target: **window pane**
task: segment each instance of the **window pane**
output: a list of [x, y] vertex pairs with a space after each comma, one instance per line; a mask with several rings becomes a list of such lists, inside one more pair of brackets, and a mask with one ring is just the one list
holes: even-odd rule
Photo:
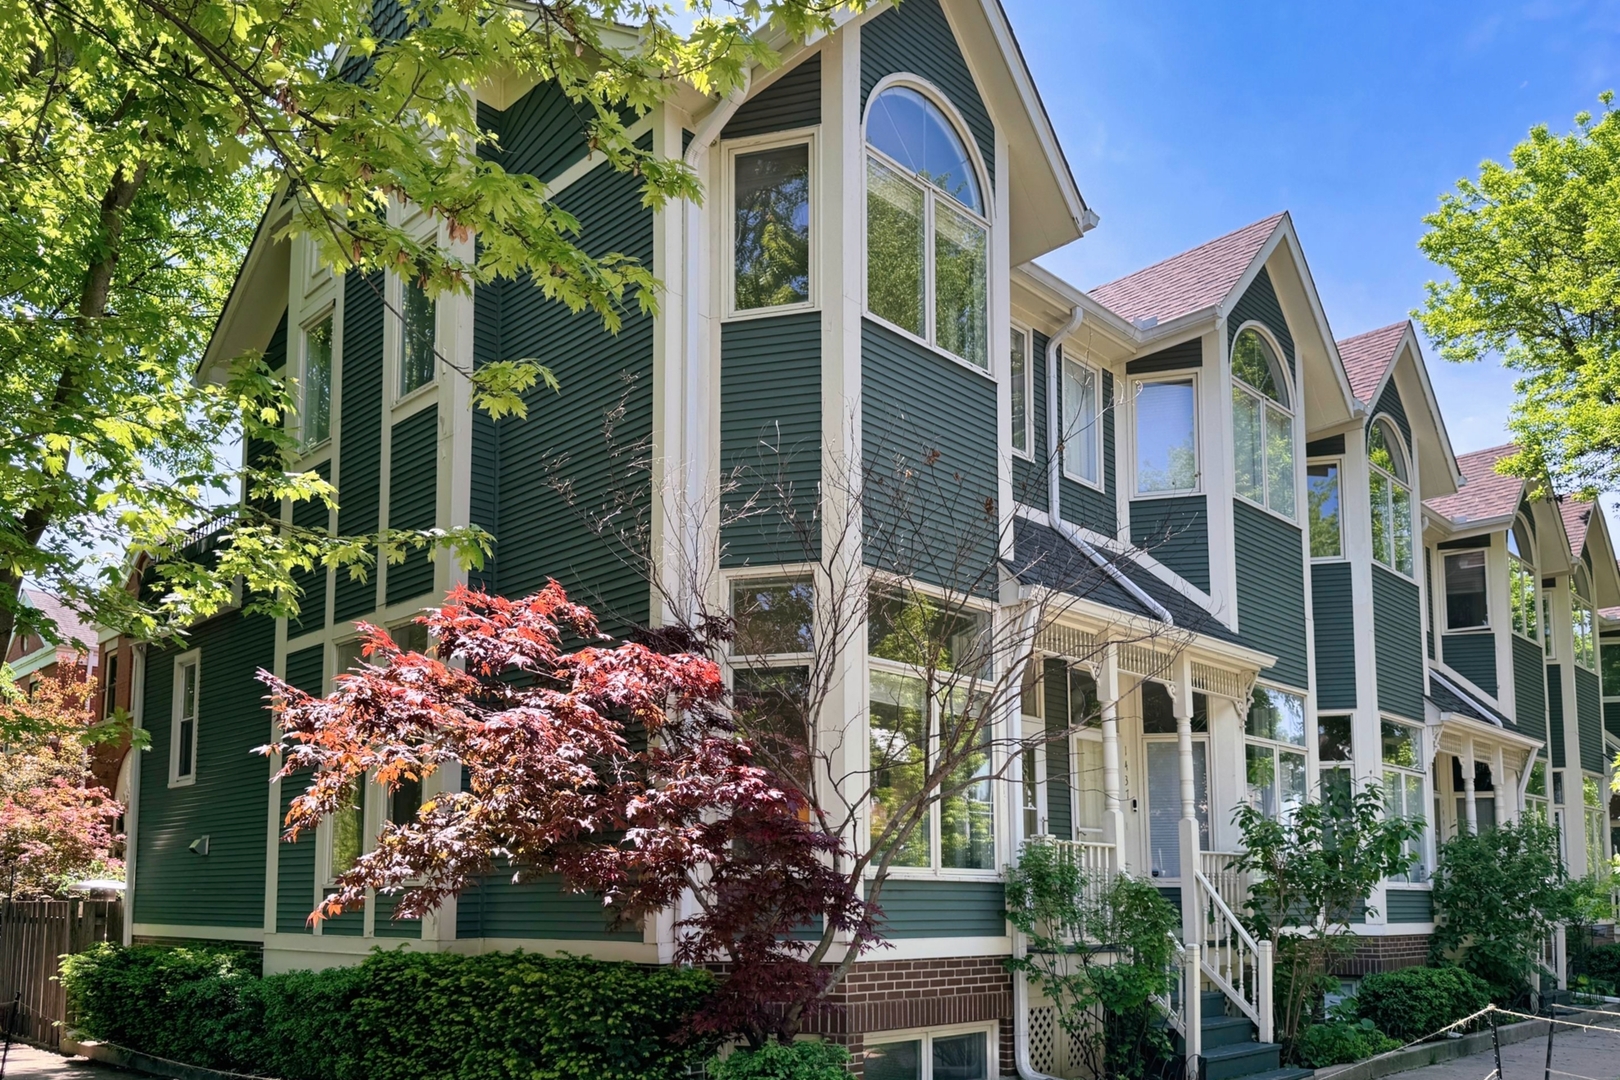
[[739, 155], [735, 159], [734, 210], [735, 306], [738, 311], [807, 302], [809, 298], [810, 206], [808, 144], [801, 144]]
[[1102, 742], [1092, 739], [1080, 739], [1075, 741], [1075, 777], [1077, 796], [1077, 811], [1076, 828], [1100, 831], [1104, 826], [1105, 799], [1103, 753]]
[[363, 654], [363, 642], [358, 637], [336, 644], [336, 661], [335, 670], [338, 675], [356, 670], [363, 664], [367, 662]]
[[813, 756], [809, 741], [807, 698], [808, 669], [802, 667], [736, 670], [733, 676], [733, 703], [739, 731], [755, 749], [757, 764], [797, 784], [800, 792], [808, 795], [812, 792]]
[[305, 446], [325, 441], [330, 435], [330, 405], [332, 354], [332, 321], [329, 315], [305, 333], [305, 357], [301, 398], [302, 417], [300, 421], [302, 438]]
[[1278, 755], [1280, 796], [1283, 816], [1291, 817], [1305, 801], [1308, 784], [1305, 754], [1279, 750]]
[[1342, 538], [1340, 522], [1339, 467], [1336, 463], [1316, 463], [1307, 466], [1308, 519], [1310, 528], [1311, 553], [1313, 557], [1336, 557], [1342, 554]]
[[[919, 797], [926, 772], [926, 739], [922, 681], [875, 670], [871, 675], [870, 730], [870, 757], [872, 801], [870, 808], [870, 830], [875, 844], [906, 803]], [[892, 865], [925, 868], [931, 864], [929, 818], [927, 813], [898, 851]]]
[[1065, 359], [1063, 370], [1062, 404], [1064, 421], [1063, 440], [1064, 471], [1070, 475], [1094, 483], [1099, 482], [1098, 377], [1092, 369]]
[[1381, 722], [1382, 760], [1384, 764], [1410, 769], [1422, 769], [1418, 729], [1386, 720]]
[[987, 1080], [988, 1068], [985, 1033], [975, 1033], [943, 1037], [935, 1037], [932, 1041], [932, 1080]]
[[1352, 791], [1352, 775], [1350, 769], [1342, 767], [1324, 767], [1321, 771], [1320, 778], [1323, 800], [1340, 806], [1348, 804]]
[[361, 853], [363, 828], [363, 805], [358, 787], [347, 794], [347, 805], [334, 812], [331, 819], [331, 839], [332, 837], [330, 876], [334, 878], [351, 869]]
[[967, 150], [955, 129], [936, 105], [914, 89], [897, 86], [882, 91], [872, 103], [867, 120], [867, 142], [892, 158], [914, 175], [922, 177], [969, 208], [983, 211], [975, 171], [970, 162]]
[[973, 670], [979, 678], [990, 675], [993, 645], [991, 638], [992, 618], [989, 612], [946, 601], [952, 610], [943, 610], [931, 596], [920, 592], [895, 590], [877, 592], [870, 602], [868, 629], [870, 655], [937, 672]]
[[1347, 716], [1320, 716], [1318, 720], [1319, 738], [1319, 760], [1326, 762], [1347, 762], [1352, 760], [1351, 718]]
[[1620, 640], [1610, 638], [1600, 641], [1601, 677], [1602, 693], [1607, 696], [1620, 696]]
[[422, 804], [422, 786], [420, 779], [403, 779], [389, 795], [389, 821], [398, 824], [408, 824], [414, 822]]
[[865, 1080], [922, 1080], [921, 1040], [872, 1045], [866, 1049], [863, 1063]]
[[1444, 575], [1446, 596], [1447, 628], [1452, 630], [1476, 628], [1488, 625], [1488, 615], [1486, 603], [1486, 559], [1484, 551], [1471, 551], [1447, 555], [1444, 560]]
[[436, 336], [435, 301], [415, 282], [405, 281], [402, 286], [402, 315], [400, 395], [404, 395], [433, 381], [435, 372], [435, 340]]
[[[993, 802], [989, 745], [989, 728], [986, 724], [981, 744], [965, 754], [947, 782], [949, 787], [967, 783], [959, 793], [940, 799], [941, 865], [946, 868], [971, 869], [994, 869]], [[946, 718], [942, 725], [941, 742], [962, 727], [970, 727], [984, 716], [984, 702], [965, 701], [947, 706]], [[965, 720], [952, 719], [960, 714]]]
[[428, 629], [424, 624], [413, 621], [391, 628], [390, 633], [396, 644], [402, 651], [426, 654], [431, 646]]
[[732, 610], [735, 623], [735, 637], [732, 644], [733, 655], [760, 655], [810, 652], [813, 648], [813, 587], [810, 581], [801, 579], [746, 582], [734, 582], [732, 586]]
[[1391, 502], [1390, 533], [1394, 559], [1392, 567], [1400, 573], [1410, 576], [1414, 573], [1412, 521], [1412, 508], [1409, 489], [1398, 483], [1391, 483]]
[[1013, 446], [1016, 450], [1028, 452], [1029, 448], [1028, 428], [1029, 414], [1029, 373], [1026, 335], [1021, 331], [1014, 328], [1011, 332], [1011, 422]]
[[1198, 474], [1195, 443], [1195, 402], [1193, 380], [1184, 380], [1138, 383], [1135, 410], [1137, 491], [1144, 493], [1190, 490], [1197, 486]]
[[179, 723], [177, 760], [176, 773], [177, 777], [189, 777], [193, 771], [193, 756], [195, 720], [191, 718], [183, 718]]
[[1371, 519], [1373, 558], [1386, 566], [1392, 565], [1389, 499], [1389, 480], [1384, 474], [1371, 470], [1369, 481], [1369, 496]]
[[923, 191], [875, 160], [869, 158], [867, 199], [868, 309], [876, 315], [919, 336], [924, 333], [923, 316], [924, 261]]
[[1305, 746], [1304, 701], [1302, 697], [1274, 689], [1255, 687], [1246, 724], [1246, 733], [1251, 736]]
[[1021, 753], [1021, 808], [1023, 812], [1023, 835], [1027, 838], [1041, 833], [1039, 807], [1039, 765], [1037, 751], [1033, 748], [1025, 748]]
[[1068, 667], [1068, 722], [1070, 727], [1077, 730], [1093, 723], [1099, 718], [1100, 705], [1096, 682], [1092, 675], [1082, 667], [1077, 665]]
[[1533, 640], [1537, 639], [1538, 602], [1534, 575], [1517, 557], [1509, 557], [1511, 622], [1513, 631]]
[[1256, 502], [1263, 502], [1264, 464], [1264, 448], [1261, 427], [1261, 404], [1254, 396], [1235, 386], [1232, 392], [1235, 486], [1238, 495]]
[[938, 346], [980, 368], [988, 369], [987, 332], [987, 232], [983, 227], [942, 203], [935, 201], [935, 339]]
[[1399, 450], [1399, 446], [1387, 420], [1378, 419], [1368, 431], [1368, 454], [1370, 462], [1376, 467], [1385, 471], [1397, 480], [1404, 482], [1407, 478], [1404, 460]]
[[198, 666], [194, 663], [183, 665], [182, 672], [182, 703], [181, 716], [194, 719], [197, 714], [197, 684]]
[[1280, 392], [1275, 374], [1280, 368], [1268, 341], [1251, 327], [1240, 333], [1233, 344], [1231, 363], [1233, 376], [1276, 402], [1287, 404], [1284, 396]]
[[1276, 753], [1271, 747], [1250, 744], [1245, 747], [1247, 794], [1249, 801], [1268, 817], [1275, 817], [1278, 809], [1276, 786]]
[[1266, 456], [1268, 506], [1274, 511], [1290, 519], [1294, 518], [1295, 510], [1293, 431], [1291, 418], [1280, 410], [1267, 407]]

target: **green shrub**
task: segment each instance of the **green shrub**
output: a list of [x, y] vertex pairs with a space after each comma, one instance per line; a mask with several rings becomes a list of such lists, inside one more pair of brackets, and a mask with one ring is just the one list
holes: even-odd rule
[[709, 1080], [847, 1080], [850, 1055], [844, 1048], [836, 1044], [814, 1041], [797, 1041], [787, 1045], [771, 1043], [757, 1050], [739, 1050], [726, 1057], [711, 1060], [706, 1069]]
[[64, 962], [63, 980], [79, 1030], [90, 1037], [200, 1066], [301, 1080], [487, 1080], [674, 1080], [712, 1053], [713, 1041], [689, 1037], [688, 1019], [713, 989], [709, 972], [510, 953], [477, 956], [375, 951], [356, 967], [256, 977], [241, 954], [217, 950], [100, 946]]
[[1581, 958], [1579, 974], [1585, 975], [1595, 984], [1599, 984], [1611, 988], [1620, 987], [1620, 942], [1590, 947]]
[[1415, 967], [1391, 972], [1368, 975], [1362, 981], [1355, 997], [1358, 1014], [1392, 1037], [1405, 1041], [1421, 1038], [1486, 1007], [1491, 1002], [1491, 987], [1482, 979], [1457, 967]]
[[1307, 1027], [1298, 1038], [1296, 1048], [1301, 1059], [1308, 1067], [1319, 1068], [1354, 1062], [1400, 1047], [1400, 1042], [1380, 1032], [1371, 1020], [1364, 1019], [1358, 1022], [1332, 1021]]

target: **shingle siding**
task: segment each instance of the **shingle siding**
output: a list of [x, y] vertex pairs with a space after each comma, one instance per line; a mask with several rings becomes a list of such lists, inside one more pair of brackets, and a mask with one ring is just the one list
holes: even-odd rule
[[1208, 523], [1205, 495], [1193, 495], [1140, 500], [1130, 504], [1130, 534], [1132, 543], [1190, 583], [1208, 593], [1210, 586]]
[[1420, 591], [1417, 584], [1375, 564], [1372, 568], [1375, 649], [1377, 665], [1378, 703], [1380, 710], [1415, 721], [1424, 720], [1423, 702], [1425, 681], [1421, 634], [1421, 610]]
[[1396, 924], [1427, 923], [1433, 921], [1432, 893], [1427, 890], [1389, 888], [1386, 892], [1385, 911], [1387, 923]]
[[643, 931], [633, 926], [611, 928], [611, 916], [596, 895], [565, 892], [560, 878], [552, 876], [513, 884], [510, 874], [488, 876], [478, 885], [463, 892], [457, 906], [457, 938], [537, 938], [586, 941], [641, 940]]
[[1263, 673], [1264, 677], [1304, 690], [1309, 684], [1305, 607], [1304, 561], [1300, 530], [1257, 508], [1234, 499], [1234, 527], [1239, 631], [1246, 645], [1278, 656], [1275, 664]]
[[1351, 590], [1351, 567], [1349, 563], [1317, 563], [1312, 565], [1312, 605], [1314, 624], [1317, 701], [1320, 710], [1348, 710], [1356, 708], [1356, 643]]
[[[289, 620], [288, 635], [293, 636], [322, 629], [326, 626], [326, 604], [329, 571], [323, 566], [317, 566], [308, 571], [293, 571], [293, 582], [300, 591], [298, 615]], [[331, 512], [323, 500], [309, 499], [292, 505], [292, 520], [295, 527], [314, 530], [325, 530], [329, 528]], [[330, 460], [321, 462], [312, 470], [323, 480], [331, 480]]]
[[1548, 750], [1553, 767], [1561, 768], [1566, 766], [1564, 728], [1564, 699], [1560, 664], [1546, 664], [1548, 739]]
[[1368, 422], [1369, 426], [1379, 415], [1387, 415], [1399, 431], [1408, 449], [1412, 446], [1412, 436], [1410, 424], [1400, 395], [1392, 378], [1386, 386], [1372, 410]]

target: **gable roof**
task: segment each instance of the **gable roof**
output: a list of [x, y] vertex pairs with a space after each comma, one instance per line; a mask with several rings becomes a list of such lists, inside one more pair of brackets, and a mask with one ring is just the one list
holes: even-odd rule
[[1361, 402], [1370, 404], [1374, 393], [1396, 357], [1409, 325], [1406, 320], [1340, 340], [1337, 345], [1355, 396]]
[[1425, 501], [1424, 505], [1457, 525], [1511, 517], [1516, 511], [1523, 496], [1524, 482], [1521, 478], [1501, 475], [1494, 470], [1497, 462], [1517, 452], [1518, 448], [1514, 443], [1458, 456], [1457, 462], [1465, 483], [1455, 494]]
[[1578, 559], [1584, 548], [1593, 510], [1597, 504], [1593, 502], [1578, 502], [1567, 497], [1559, 497], [1558, 507], [1569, 542], [1572, 555]]
[[1287, 217], [1287, 212], [1276, 214], [1089, 291], [1089, 295], [1131, 323], [1152, 320], [1162, 323], [1217, 304], [1235, 288], [1279, 224]]
[[78, 651], [88, 651], [96, 645], [99, 636], [80, 617], [77, 613], [53, 596], [37, 589], [24, 589], [21, 596], [25, 604], [39, 612], [54, 624], [54, 630], [50, 631], [56, 643], [47, 645], [55, 649], [58, 645]]

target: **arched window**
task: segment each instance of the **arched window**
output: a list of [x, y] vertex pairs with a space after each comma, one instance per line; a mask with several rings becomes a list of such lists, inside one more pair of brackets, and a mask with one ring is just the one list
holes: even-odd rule
[[1537, 596], [1539, 583], [1535, 569], [1534, 546], [1532, 535], [1523, 517], [1517, 519], [1507, 533], [1507, 542], [1509, 557], [1511, 627], [1514, 632], [1535, 641], [1540, 641], [1539, 607]]
[[1407, 576], [1413, 575], [1413, 546], [1412, 501], [1408, 469], [1403, 449], [1388, 419], [1378, 418], [1368, 430], [1369, 483], [1374, 557], [1380, 564]]
[[1293, 419], [1288, 407], [1287, 383], [1278, 356], [1268, 339], [1252, 327], [1243, 329], [1234, 340], [1231, 354], [1235, 477], [1237, 494], [1293, 520], [1295, 514]]
[[908, 86], [893, 85], [873, 97], [867, 114], [867, 309], [871, 314], [980, 368], [989, 369], [988, 306], [988, 224], [978, 173], [964, 141], [942, 109], [922, 93]]
[[1591, 671], [1596, 671], [1596, 643], [1591, 589], [1586, 567], [1578, 563], [1572, 576], [1571, 602], [1574, 658], [1577, 665]]

